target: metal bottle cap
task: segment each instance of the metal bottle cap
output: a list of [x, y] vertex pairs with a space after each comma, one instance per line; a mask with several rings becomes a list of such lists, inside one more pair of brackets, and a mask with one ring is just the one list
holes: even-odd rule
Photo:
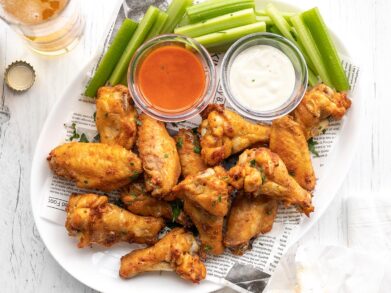
[[10, 64], [7, 68], [5, 72], [4, 77], [6, 83], [9, 88], [17, 92], [22, 92], [26, 91], [31, 88], [35, 81], [35, 77], [36, 77], [34, 69], [30, 64], [24, 61], [19, 60]]

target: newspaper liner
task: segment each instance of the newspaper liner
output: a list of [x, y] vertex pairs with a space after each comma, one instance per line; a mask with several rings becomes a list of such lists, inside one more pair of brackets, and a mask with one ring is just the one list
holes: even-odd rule
[[[303, 218], [293, 207], [288, 208], [280, 206], [272, 231], [257, 238], [252, 244], [252, 249], [248, 251], [242, 256], [235, 256], [227, 251], [221, 256], [209, 256], [206, 263], [209, 280], [232, 288], [239, 292], [262, 292], [275, 269], [280, 259], [285, 252], [290, 240], [295, 234]], [[65, 210], [70, 193], [87, 193], [92, 191], [78, 188], [71, 182], [50, 173], [43, 189], [43, 198], [40, 216], [45, 219], [60, 225], [64, 225], [65, 219]], [[69, 115], [69, 119], [64, 124], [66, 135], [63, 142], [69, 141], [75, 128], [78, 134], [84, 133], [90, 142], [98, 141], [97, 132], [94, 119], [95, 115], [95, 103], [93, 99], [87, 98], [80, 94], [77, 98], [73, 111]], [[318, 179], [322, 177], [327, 158], [337, 140], [343, 121], [330, 121], [326, 132], [314, 139], [317, 143], [316, 149], [320, 156], [312, 156], [313, 165]], [[126, 16], [135, 19], [140, 18], [144, 10], [152, 3], [136, 3], [138, 1], [126, 0], [117, 14], [116, 20], [107, 36], [101, 57], [111, 42], [113, 36]], [[349, 96], [353, 98], [360, 69], [347, 58], [342, 55], [342, 62], [349, 79], [352, 89]], [[200, 117], [196, 117], [190, 120], [178, 123], [167, 123], [167, 127], [173, 134], [180, 128], [197, 128], [201, 121]], [[223, 94], [219, 79], [218, 82], [217, 91], [212, 103], [224, 104], [227, 108], [231, 108]], [[216, 66], [217, 72], [219, 72], [223, 54], [212, 54], [212, 58]], [[166, 0], [160, 0], [153, 3], [163, 10], [167, 5]], [[118, 197], [116, 192], [108, 194], [112, 197]], [[95, 72], [96, 67], [89, 74], [90, 77]], [[314, 196], [318, 193], [315, 189]], [[113, 267], [113, 271], [119, 269]], [[99, 194], [103, 192], [94, 191]]]

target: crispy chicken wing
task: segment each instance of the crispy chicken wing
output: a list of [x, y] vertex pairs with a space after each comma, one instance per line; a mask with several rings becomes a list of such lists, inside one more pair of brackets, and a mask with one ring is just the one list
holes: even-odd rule
[[268, 148], [260, 148], [256, 149], [250, 149], [243, 152], [239, 157], [238, 164], [229, 170], [230, 184], [238, 189], [244, 189], [245, 192], [250, 193], [255, 196], [263, 195], [283, 201], [287, 205], [296, 205], [298, 209], [308, 216], [314, 209], [311, 202], [312, 198], [311, 194], [297, 183], [294, 178], [290, 176], [287, 169], [282, 161], [277, 154], [273, 153]]
[[153, 246], [148, 248], [134, 250], [121, 258], [121, 262], [119, 274], [122, 278], [131, 278], [141, 273], [145, 272], [166, 270], [169, 271], [174, 271], [182, 278], [190, 281], [194, 283], [198, 283], [206, 277], [206, 269], [204, 265], [197, 254], [199, 247], [193, 235], [182, 228], [175, 228], [167, 234]]
[[142, 171], [140, 159], [133, 153], [120, 146], [114, 145], [109, 145], [98, 143], [87, 143], [71, 142], [59, 146], [51, 151], [47, 159], [52, 170], [56, 174], [65, 178], [76, 181], [76, 185], [81, 188], [96, 189], [107, 191], [111, 191], [125, 186], [137, 178]]
[[240, 191], [234, 200], [231, 208], [227, 223], [226, 234], [224, 238], [224, 244], [231, 250], [233, 254], [242, 255], [245, 251], [251, 247], [250, 241], [255, 238], [260, 234], [268, 233], [272, 229], [273, 223], [277, 213], [278, 203], [276, 200], [268, 198], [264, 196], [253, 197]]
[[[126, 206], [129, 211], [137, 215], [143, 216], [162, 217], [170, 222], [174, 220], [174, 214], [173, 209], [171, 204], [167, 202], [153, 197], [146, 191], [144, 183], [139, 182], [131, 184], [121, 192], [121, 200]], [[175, 216], [176, 217], [175, 221], [185, 226], [191, 226], [185, 214], [181, 210], [178, 215]]]
[[289, 174], [305, 189], [311, 191], [315, 189], [316, 179], [312, 164], [307, 142], [301, 126], [289, 116], [284, 116], [284, 117], [274, 120], [272, 124], [270, 138], [270, 142], [269, 146], [271, 151], [277, 154], [281, 158], [288, 170]]
[[113, 87], [108, 86], [99, 88], [96, 103], [96, 124], [100, 137], [100, 142], [107, 144], [115, 144], [120, 145], [127, 149], [131, 149], [135, 143], [137, 131], [136, 118], [137, 120], [137, 113], [135, 109], [127, 87], [121, 85], [117, 85]]
[[189, 175], [194, 175], [209, 168], [204, 162], [200, 154], [201, 150], [199, 140], [197, 135], [193, 133], [191, 129], [179, 129], [178, 133], [175, 137], [176, 142], [182, 170], [182, 175], [184, 178]]
[[150, 117], [145, 114], [141, 114], [139, 117], [141, 124], [138, 129], [138, 137], [137, 144], [140, 156], [142, 160], [144, 171], [144, 175], [146, 186], [146, 190], [150, 192], [152, 196], [166, 199], [167, 200], [172, 199], [170, 195], [171, 189], [176, 184], [181, 173], [181, 167], [175, 141], [169, 134], [164, 124]]
[[173, 188], [173, 193], [176, 197], [191, 201], [204, 209], [209, 213], [216, 216], [224, 216], [228, 213], [229, 188], [227, 182], [228, 177], [224, 168], [217, 166], [218, 167], [208, 169], [195, 175], [190, 175]]
[[164, 227], [164, 220], [160, 218], [146, 217], [137, 216], [113, 204], [108, 203], [108, 197], [91, 194], [86, 194], [82, 195], [72, 195], [69, 200], [67, 208], [67, 217], [65, 226], [70, 236], [79, 236], [78, 248], [82, 248], [94, 243], [100, 244], [107, 247], [121, 241], [132, 243], [146, 243], [150, 244], [156, 242], [159, 231]]
[[247, 121], [238, 114], [232, 111], [225, 109], [223, 105], [209, 105], [202, 114], [203, 120], [199, 128], [201, 136], [201, 153], [204, 160], [207, 164], [212, 166], [216, 165], [232, 154], [237, 153], [247, 148], [256, 143], [265, 143], [269, 141], [270, 127], [262, 124], [254, 124]]
[[348, 98], [346, 93], [340, 93], [336, 92], [329, 87], [323, 84], [320, 84], [313, 88], [306, 93], [303, 99], [296, 109], [292, 113], [294, 118], [303, 128], [307, 140], [310, 138], [319, 134], [319, 126], [322, 121], [330, 116], [337, 120], [343, 119], [342, 118], [351, 105], [351, 100]]
[[197, 206], [192, 202], [188, 200], [184, 200], [184, 209], [185, 213], [189, 216], [196, 227], [199, 233], [199, 237], [201, 242], [201, 254], [210, 253], [214, 255], [218, 255], [224, 253], [223, 238], [223, 230], [224, 216], [215, 216], [210, 214], [202, 208]]

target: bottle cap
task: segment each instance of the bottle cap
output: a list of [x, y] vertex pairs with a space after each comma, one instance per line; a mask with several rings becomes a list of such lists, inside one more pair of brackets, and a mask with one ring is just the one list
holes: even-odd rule
[[34, 69], [30, 64], [24, 61], [19, 60], [12, 63], [8, 66], [5, 72], [4, 77], [6, 83], [9, 88], [17, 92], [22, 92], [26, 91], [31, 88], [35, 81], [35, 77], [36, 77]]

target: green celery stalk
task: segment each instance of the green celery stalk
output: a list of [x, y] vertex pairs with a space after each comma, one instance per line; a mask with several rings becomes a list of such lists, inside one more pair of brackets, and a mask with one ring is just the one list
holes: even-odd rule
[[211, 48], [220, 46], [230, 44], [234, 42], [238, 39], [249, 34], [259, 32], [266, 32], [266, 23], [259, 22], [255, 22], [255, 23], [226, 30], [209, 34], [195, 38], [196, 41], [203, 45], [207, 48]]
[[150, 30], [148, 34], [145, 39], [145, 41], [146, 41], [160, 34], [160, 33], [168, 18], [168, 14], [164, 12], [160, 11], [159, 10], [159, 15], [158, 15], [154, 24]]
[[315, 42], [323, 60], [323, 63], [328, 73], [330, 78], [333, 85], [337, 91], [345, 91], [350, 89], [349, 81], [344, 70], [342, 66], [341, 60], [338, 53], [333, 40], [323, 19], [320, 13], [318, 8], [314, 8], [309, 10], [302, 13], [302, 17]]
[[247, 9], [235, 12], [209, 19], [205, 21], [181, 27], [176, 28], [174, 32], [177, 34], [185, 35], [191, 37], [196, 37], [224, 30], [249, 24], [256, 22], [255, 14], [253, 9]]
[[288, 39], [293, 42], [296, 42], [291, 32], [291, 27], [284, 17], [282, 15], [276, 8], [273, 4], [272, 5], [271, 3], [266, 6], [266, 10], [265, 10], [267, 14], [271, 19], [282, 35]]
[[273, 25], [273, 22], [269, 16], [262, 16], [256, 15], [256, 21], [261, 22], [265, 22], [268, 26]]
[[192, 5], [192, 0], [172, 0], [172, 1], [167, 10], [168, 18], [162, 30], [161, 29], [161, 33], [172, 33], [185, 14], [186, 10], [188, 6]]
[[179, 27], [191, 24], [191, 22], [187, 14], [188, 13], [185, 13], [182, 18], [178, 24]]
[[144, 41], [147, 35], [151, 29], [157, 18], [159, 14], [159, 9], [153, 6], [150, 6], [141, 21], [122, 55], [113, 72], [110, 77], [109, 81], [110, 85], [114, 85], [118, 84], [126, 73], [129, 63], [134, 53], [138, 48]]
[[275, 25], [270, 25], [267, 27], [267, 31], [275, 34], [283, 36], [282, 35], [282, 34]]
[[[293, 16], [296, 13], [290, 12], [281, 11], [280, 13], [289, 23], [289, 18]], [[255, 14], [259, 16], [266, 16], [268, 15], [266, 11], [267, 10], [261, 9], [257, 9], [256, 11], [255, 9]]]
[[130, 19], [126, 18], [120, 27], [115, 36], [110, 46], [107, 51], [104, 55], [99, 64], [92, 78], [89, 82], [85, 90], [85, 96], [91, 97], [95, 97], [98, 89], [105, 84], [113, 71], [122, 54], [130, 40], [137, 27], [137, 23]]
[[298, 40], [305, 50], [305, 51], [323, 82], [331, 87], [333, 85], [329, 76], [321, 55], [311, 34], [307, 28], [300, 14], [299, 14], [292, 17], [291, 18], [292, 23], [297, 33]]
[[308, 82], [310, 86], [314, 86], [318, 84], [319, 82], [318, 78], [310, 68], [308, 66]]
[[208, 0], [192, 6], [191, 6], [186, 9], [188, 15], [191, 22], [198, 22], [202, 21], [222, 15], [241, 10], [255, 7], [254, 0]]

